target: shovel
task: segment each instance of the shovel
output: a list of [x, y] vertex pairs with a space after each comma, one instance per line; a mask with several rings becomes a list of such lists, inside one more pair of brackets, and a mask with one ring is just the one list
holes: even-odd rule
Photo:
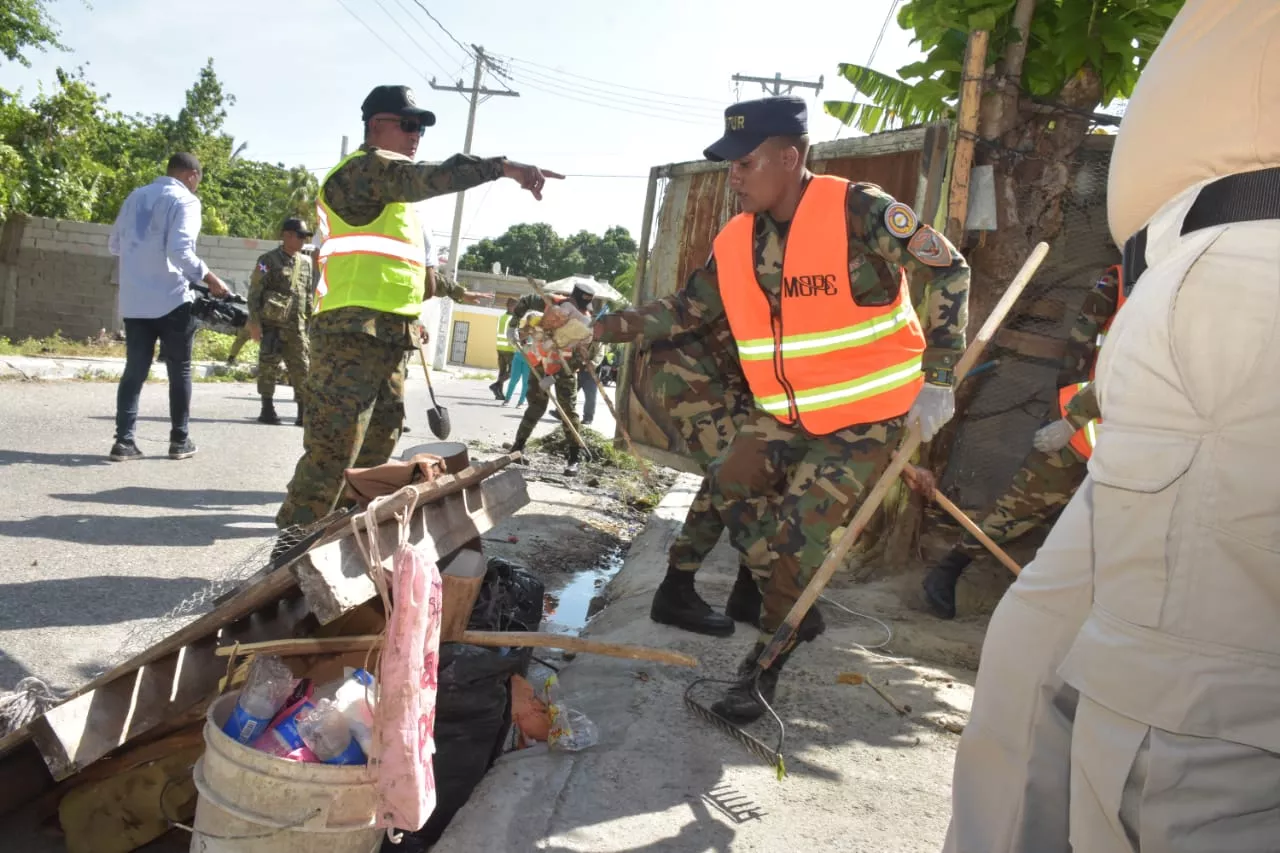
[[425, 353], [420, 343], [418, 350], [426, 379], [432, 406], [428, 410], [428, 423], [431, 433], [441, 440], [447, 439], [451, 430], [451, 422], [447, 409], [439, 404], [436, 400], [430, 378], [430, 370], [425, 357]]

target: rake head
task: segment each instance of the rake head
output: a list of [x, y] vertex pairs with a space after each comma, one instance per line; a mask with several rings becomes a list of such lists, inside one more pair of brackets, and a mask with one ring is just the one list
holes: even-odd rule
[[[761, 670], [757, 667], [747, 679], [733, 680], [703, 678], [693, 681], [686, 690], [683, 697], [684, 703], [689, 710], [702, 719], [734, 739], [753, 755], [775, 770], [779, 782], [787, 775], [782, 751], [786, 732], [784, 723], [759, 691], [759, 677]], [[711, 684], [726, 685], [731, 687], [741, 685], [748, 686], [755, 697], [766, 709], [776, 724], [778, 731], [777, 746], [771, 747], [737, 725], [694, 698], [693, 694], [698, 687]]]

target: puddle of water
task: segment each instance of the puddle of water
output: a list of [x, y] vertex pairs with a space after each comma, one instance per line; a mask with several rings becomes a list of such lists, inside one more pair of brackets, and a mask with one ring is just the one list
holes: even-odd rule
[[544, 594], [543, 630], [563, 634], [579, 634], [592, 616], [602, 608], [604, 603], [602, 596], [603, 589], [622, 567], [624, 554], [621, 549], [615, 549], [604, 556], [600, 564], [574, 573], [562, 588]]

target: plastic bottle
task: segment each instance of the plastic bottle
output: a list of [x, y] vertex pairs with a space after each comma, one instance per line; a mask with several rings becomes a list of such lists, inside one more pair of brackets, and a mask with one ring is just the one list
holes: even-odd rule
[[266, 730], [272, 719], [293, 691], [296, 681], [292, 673], [278, 656], [258, 656], [253, 662], [235, 707], [222, 729], [224, 733], [244, 744], [250, 744]]
[[353, 737], [346, 718], [335, 703], [327, 699], [320, 699], [314, 708], [301, 711], [296, 718], [296, 727], [305, 744], [322, 763], [355, 765], [368, 763], [366, 757], [360, 746]]
[[374, 699], [374, 677], [364, 669], [356, 669], [342, 683], [337, 689], [334, 701], [346, 720], [351, 734], [367, 756], [371, 751], [375, 700]]

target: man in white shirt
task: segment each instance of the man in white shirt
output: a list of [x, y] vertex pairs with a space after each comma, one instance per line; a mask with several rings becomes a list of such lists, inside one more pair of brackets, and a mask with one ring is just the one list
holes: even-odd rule
[[195, 324], [190, 305], [195, 296], [188, 282], [204, 282], [213, 296], [226, 296], [230, 291], [195, 253], [201, 225], [201, 203], [194, 194], [202, 178], [200, 162], [192, 154], [180, 153], [169, 158], [166, 175], [132, 192], [123, 204], [109, 238], [109, 250], [119, 258], [119, 305], [126, 332], [126, 366], [118, 386], [115, 442], [109, 454], [113, 462], [142, 458], [134, 436], [141, 388], [149, 375], [157, 340], [160, 344], [168, 370], [171, 424], [169, 458], [186, 460], [197, 452], [187, 433], [191, 393], [191, 358]]

